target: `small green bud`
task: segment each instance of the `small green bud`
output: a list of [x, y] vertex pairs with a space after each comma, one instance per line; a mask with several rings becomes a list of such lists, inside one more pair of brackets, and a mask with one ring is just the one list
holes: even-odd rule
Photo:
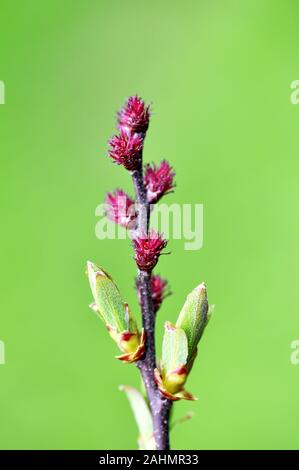
[[186, 334], [188, 341], [188, 364], [191, 364], [196, 355], [198, 343], [208, 322], [208, 314], [209, 308], [205, 283], [202, 283], [194, 289], [192, 291], [188, 296], [178, 318], [176, 325], [179, 328], [183, 329]]
[[162, 358], [160, 370], [156, 369], [155, 374], [156, 382], [161, 393], [167, 398], [171, 400], [178, 400], [182, 398], [189, 400], [195, 399], [191, 394], [184, 389], [184, 385], [190, 372], [197, 353], [197, 345], [209, 320], [212, 310], [208, 304], [206, 287], [203, 282], [191, 292], [188, 296], [178, 318], [176, 325], [166, 322], [162, 351]]
[[87, 271], [94, 301], [90, 306], [100, 317], [104, 323], [111, 336], [125, 354], [118, 356], [119, 359], [128, 362], [132, 362], [138, 360], [144, 352], [144, 346], [145, 336], [143, 330], [141, 336], [139, 334], [136, 321], [129, 308], [128, 304], [124, 303], [122, 299], [119, 291], [109, 274], [92, 262], [87, 262]]
[[137, 327], [136, 322], [131, 313], [127, 304], [124, 303], [122, 299], [119, 291], [109, 274], [92, 262], [87, 262], [87, 268], [90, 285], [95, 302], [92, 307], [100, 316], [106, 325], [109, 325], [109, 327], [114, 328], [117, 333], [127, 330], [133, 332], [137, 332]]
[[167, 398], [174, 401], [183, 398], [190, 400], [194, 400], [195, 398], [183, 388], [187, 378], [188, 371], [187, 367], [188, 347], [187, 337], [183, 329], [177, 327], [169, 322], [165, 322], [165, 331], [163, 339], [162, 352], [161, 370], [155, 369], [155, 376], [156, 382], [161, 393]]

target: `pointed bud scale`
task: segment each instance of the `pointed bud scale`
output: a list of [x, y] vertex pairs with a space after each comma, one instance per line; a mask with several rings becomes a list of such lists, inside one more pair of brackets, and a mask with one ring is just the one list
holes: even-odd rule
[[149, 202], [153, 204], [157, 202], [165, 195], [172, 191], [175, 186], [173, 181], [175, 174], [168, 162], [165, 160], [160, 163], [159, 167], [155, 164], [147, 165], [145, 171], [144, 181], [147, 191], [147, 198]]
[[144, 235], [137, 237], [133, 239], [133, 245], [136, 253], [135, 260], [140, 270], [150, 272], [154, 268], [157, 263], [162, 250], [164, 249], [167, 244], [167, 242], [161, 235], [157, 233], [152, 229], [148, 235], [144, 234]]
[[146, 338], [145, 331], [142, 327], [141, 335], [135, 333], [131, 333], [125, 332], [121, 333], [118, 338], [117, 343], [119, 348], [125, 353], [121, 355], [115, 357], [122, 361], [127, 363], [131, 363], [137, 361], [142, 358], [145, 351], [145, 342]]
[[123, 353], [118, 359], [128, 362], [132, 362], [140, 359], [144, 352], [145, 348], [145, 336], [143, 330], [140, 337], [136, 322], [127, 304], [123, 302], [118, 289], [109, 275], [101, 268], [91, 262], [87, 262], [87, 269], [90, 285], [95, 302], [91, 304], [91, 308], [98, 314], [105, 324], [108, 331]]
[[183, 329], [186, 334], [188, 341], [188, 362], [192, 362], [196, 354], [198, 343], [207, 324], [208, 318], [208, 308], [209, 310], [206, 287], [204, 283], [202, 283], [194, 289], [188, 296], [177, 320], [176, 325], [179, 328]]
[[129, 97], [126, 103], [122, 109], [118, 114], [118, 126], [120, 130], [125, 132], [129, 134], [132, 133], [140, 133], [145, 134], [147, 130], [149, 125], [150, 113], [150, 106], [146, 106], [144, 102], [138, 95]]
[[143, 138], [141, 134], [128, 134], [123, 131], [118, 135], [114, 136], [109, 142], [110, 149], [108, 155], [119, 165], [123, 165], [127, 170], [132, 171], [136, 169], [139, 165], [141, 161], [143, 145]]
[[155, 369], [155, 380], [162, 395], [170, 400], [175, 401], [180, 399], [195, 400], [195, 397], [184, 389], [184, 385], [186, 381], [188, 373], [187, 363], [188, 351], [188, 343], [185, 331], [166, 321], [165, 326], [165, 331], [163, 339], [162, 354], [161, 370]]
[[108, 219], [125, 228], [132, 229], [136, 222], [136, 216], [135, 203], [122, 189], [118, 189], [113, 192], [107, 193], [105, 201], [105, 209], [106, 215]]

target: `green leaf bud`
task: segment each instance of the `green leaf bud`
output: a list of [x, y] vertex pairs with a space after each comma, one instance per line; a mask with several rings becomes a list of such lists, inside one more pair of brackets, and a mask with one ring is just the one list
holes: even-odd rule
[[98, 266], [91, 262], [87, 262], [87, 271], [91, 289], [95, 301], [89, 306], [100, 316], [111, 336], [124, 354], [117, 358], [126, 362], [132, 362], [140, 359], [144, 351], [145, 334], [143, 330], [141, 336], [139, 334], [136, 321], [128, 305], [124, 303], [117, 287], [108, 273]]

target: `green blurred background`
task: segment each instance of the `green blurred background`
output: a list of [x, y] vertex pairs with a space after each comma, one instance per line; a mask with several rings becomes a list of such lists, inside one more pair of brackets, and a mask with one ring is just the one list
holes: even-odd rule
[[169, 159], [177, 171], [177, 189], [167, 202], [204, 203], [204, 247], [198, 251], [185, 251], [183, 240], [170, 241], [171, 256], [161, 258], [158, 271], [169, 279], [174, 295], [166, 300], [158, 315], [158, 351], [165, 319], [174, 321], [189, 290], [203, 280], [207, 282], [210, 302], [216, 305], [215, 315], [206, 332], [187, 388], [200, 398], [196, 403], [180, 402], [175, 405], [175, 418], [192, 409], [196, 417], [172, 431], [172, 447], [178, 449], [299, 449], [299, 367], [290, 363], [290, 341], [299, 338], [298, 300], [298, 140], [299, 106], [290, 104], [290, 83], [299, 78], [298, 47], [298, 1], [290, 0], [157, 1], [73, 0], [16, 1], [0, 0], [0, 78], [6, 84], [6, 104], [0, 106], [1, 198], [1, 298], [0, 339], [6, 343], [6, 364], [0, 366], [0, 447], [4, 449], [20, 448], [81, 449], [136, 449], [137, 430], [125, 396], [117, 390], [119, 384], [139, 385], [137, 369], [114, 360], [117, 349], [94, 314], [87, 308], [92, 296], [84, 272], [87, 258], [99, 263], [111, 272], [134, 311], [138, 311], [133, 284], [135, 269], [129, 241], [97, 240], [95, 210], [107, 190], [120, 186], [132, 193], [129, 175], [106, 158], [107, 140], [114, 132], [115, 113], [128, 95], [138, 93], [153, 104], [154, 112], [145, 148], [145, 160]]

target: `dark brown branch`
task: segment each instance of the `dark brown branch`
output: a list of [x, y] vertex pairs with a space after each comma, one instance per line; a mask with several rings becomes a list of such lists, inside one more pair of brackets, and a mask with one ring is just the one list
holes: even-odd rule
[[[156, 385], [154, 378], [154, 370], [156, 366], [155, 345], [155, 315], [151, 292], [151, 273], [138, 270], [138, 285], [140, 293], [140, 299], [142, 314], [142, 320], [146, 335], [146, 350], [144, 356], [137, 364], [142, 376], [145, 386], [151, 410], [153, 421], [154, 434], [157, 450], [165, 450], [169, 449], [169, 414], [172, 402], [163, 398], [160, 393]], [[139, 166], [132, 174], [133, 181], [138, 208], [137, 225], [135, 230], [135, 234], [140, 236], [148, 233], [149, 228], [150, 208], [147, 198], [143, 180], [142, 160]]]

